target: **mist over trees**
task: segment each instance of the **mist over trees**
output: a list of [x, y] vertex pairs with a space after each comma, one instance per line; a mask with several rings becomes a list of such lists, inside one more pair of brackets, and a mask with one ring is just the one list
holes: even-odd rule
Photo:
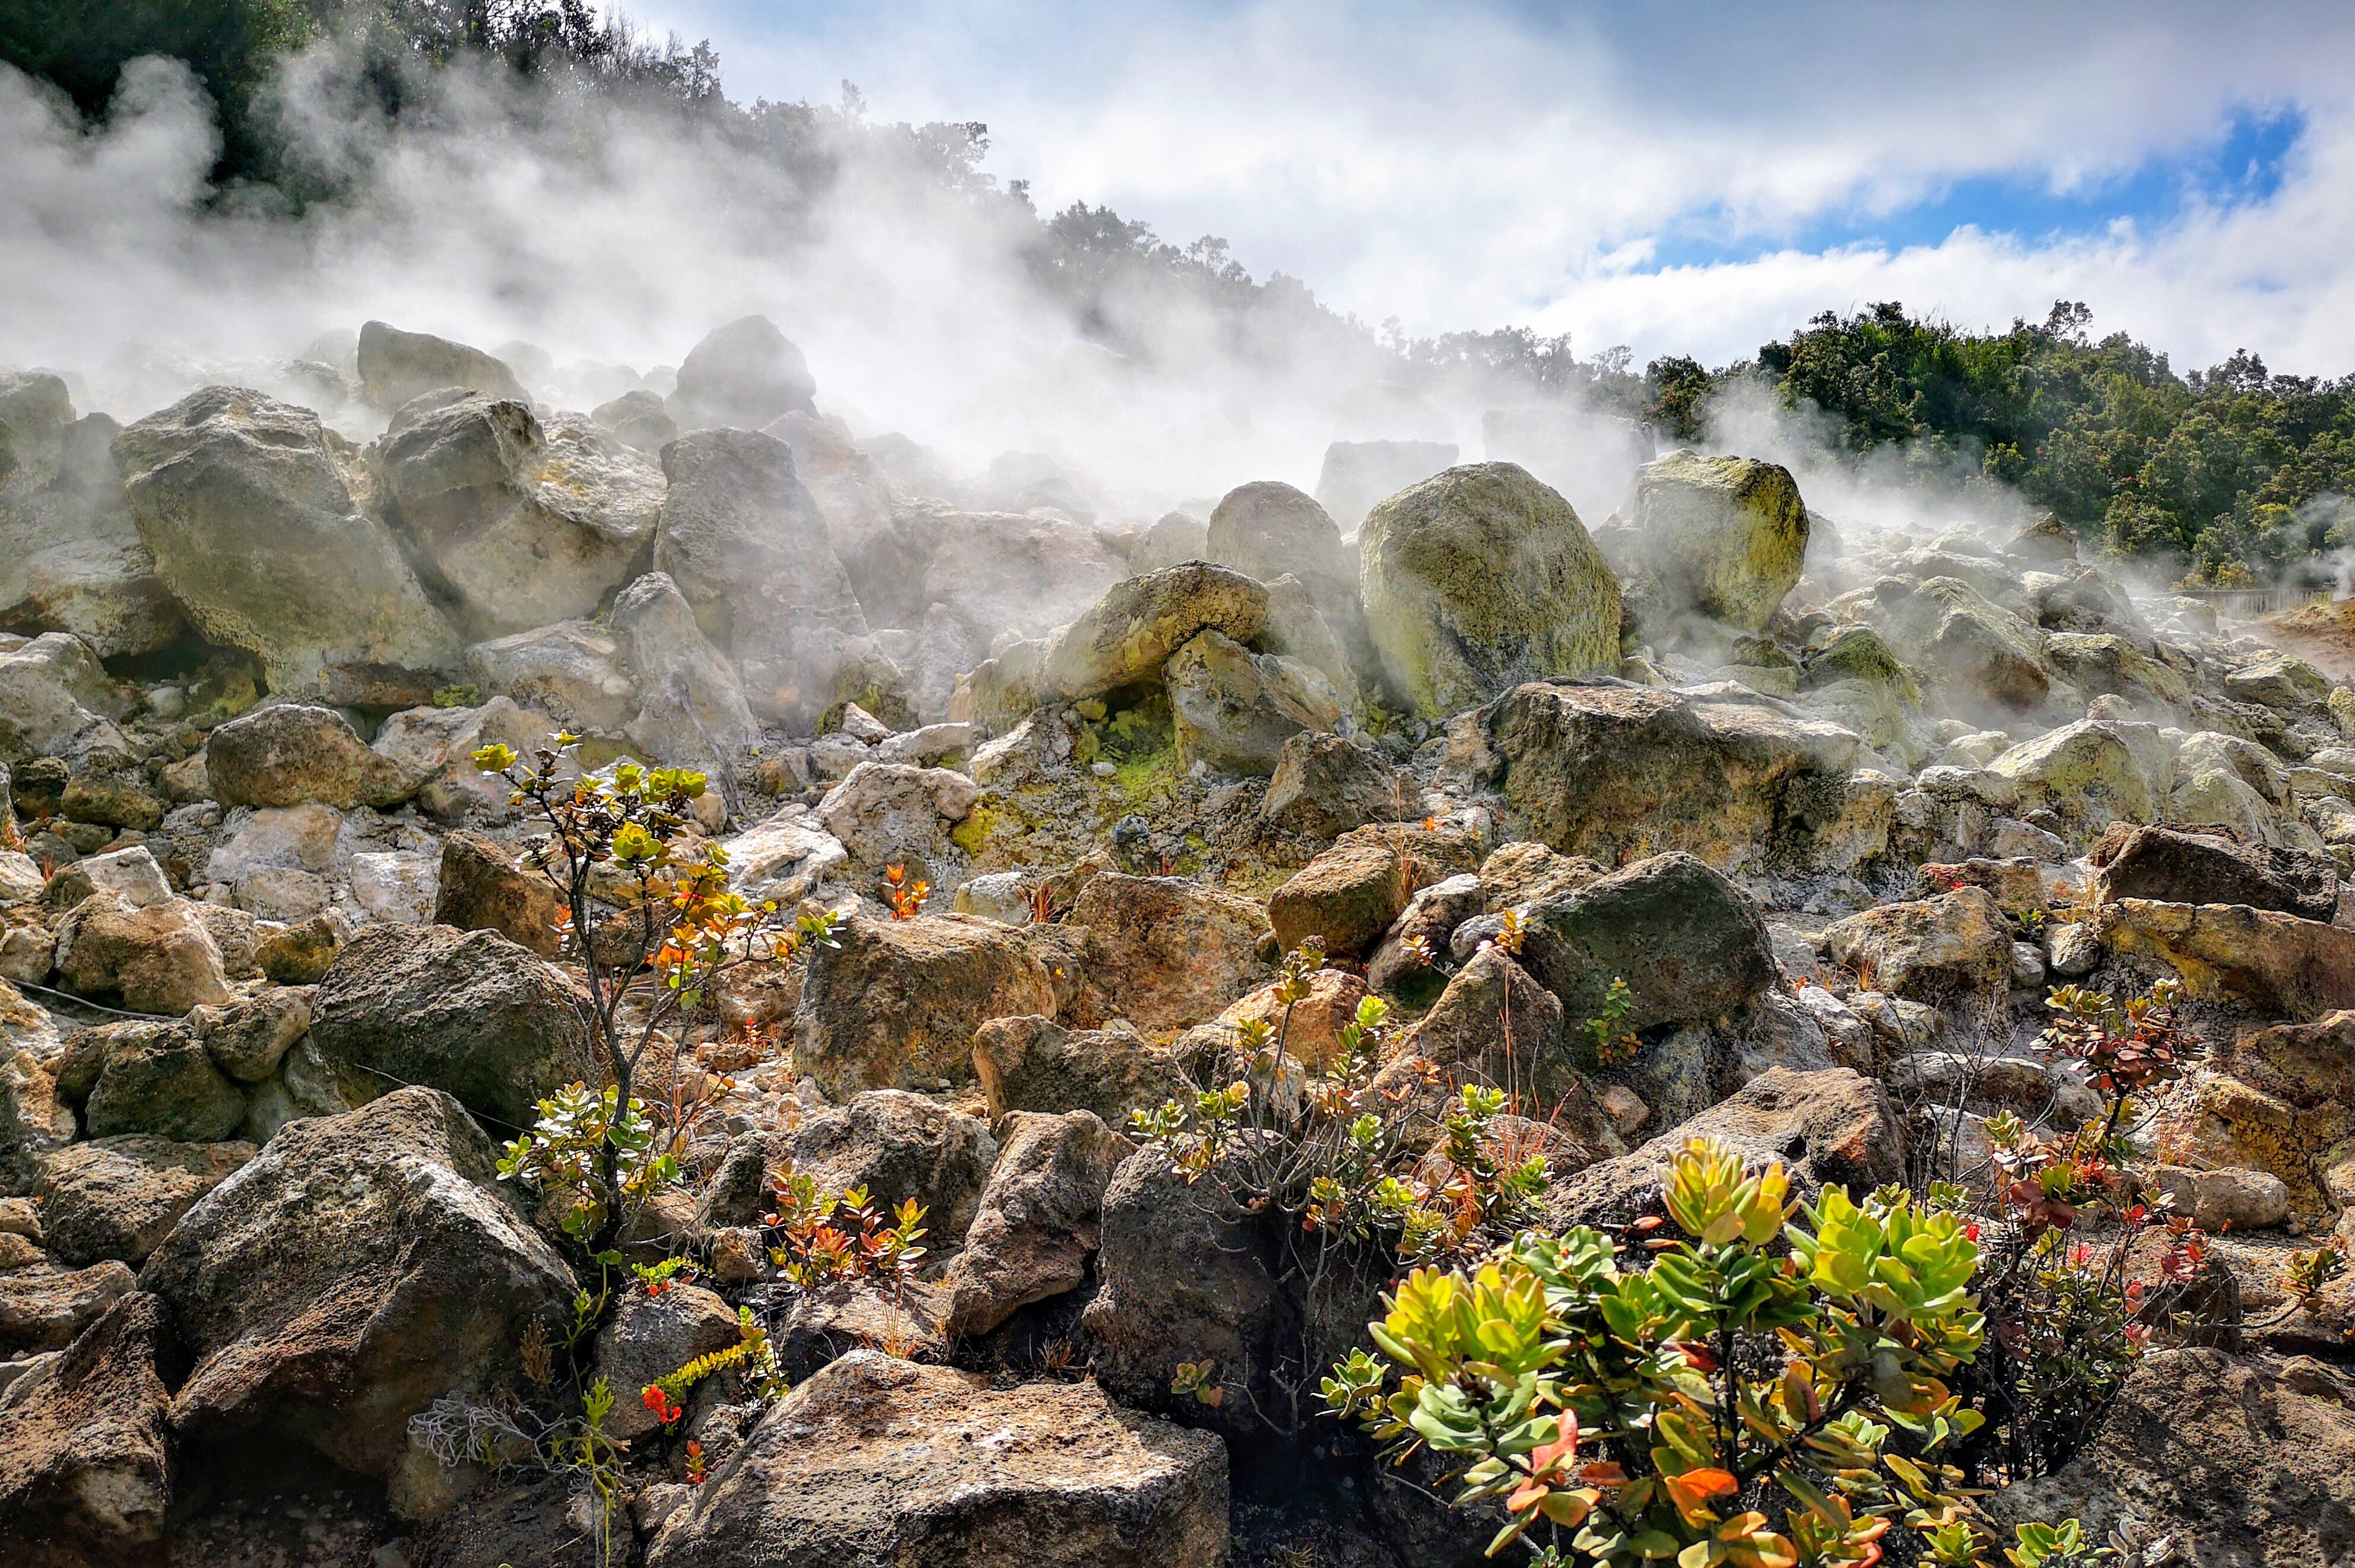
[[150, 53], [186, 59], [217, 103], [221, 133], [213, 200], [290, 212], [343, 198], [367, 180], [367, 149], [329, 159], [282, 130], [282, 68], [307, 48], [305, 90], [355, 123], [390, 125], [435, 112], [434, 81], [456, 65], [510, 77], [526, 91], [503, 99], [518, 116], [627, 103], [773, 166], [811, 197], [884, 166], [1015, 227], [1025, 270], [1093, 344], [1141, 363], [1166, 353], [1155, 325], [1183, 311], [1241, 363], [1296, 364], [1304, 354], [1421, 394], [1502, 404], [1572, 400], [1641, 421], [1664, 442], [1707, 442], [1714, 411], [1732, 389], [1760, 389], [1809, 421], [1831, 451], [1858, 460], [1897, 454], [1904, 473], [1928, 485], [1999, 481], [2056, 514], [2090, 544], [2213, 584], [2269, 581], [2355, 544], [2355, 381], [2275, 375], [2251, 353], [2187, 374], [2123, 331], [2094, 337], [2087, 304], [2058, 302], [2045, 320], [1984, 334], [1911, 314], [1896, 302], [1819, 315], [1748, 360], [1712, 368], [1677, 354], [1636, 368], [1623, 347], [1581, 358], [1569, 337], [1515, 327], [1419, 337], [1336, 313], [1280, 271], [1256, 280], [1215, 236], [1179, 245], [1101, 205], [1039, 214], [1025, 184], [986, 174], [986, 123], [877, 122], [847, 82], [837, 104], [730, 101], [711, 46], [654, 37], [570, 0], [120, 0], [98, 6], [55, 0], [0, 0], [0, 59], [60, 89], [87, 115], [105, 110], [126, 62]]

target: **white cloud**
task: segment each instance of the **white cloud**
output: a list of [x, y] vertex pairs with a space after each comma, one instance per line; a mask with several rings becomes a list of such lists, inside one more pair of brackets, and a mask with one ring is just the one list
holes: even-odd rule
[[[1682, 6], [1573, 11], [1541, 24], [1469, 7], [1357, 6], [1311, 0], [1204, 8], [930, 4], [817, 20], [719, 0], [668, 0], [645, 14], [690, 36], [712, 35], [738, 93], [828, 94], [837, 77], [855, 80], [883, 115], [986, 119], [997, 146], [991, 167], [1032, 181], [1043, 206], [1102, 200], [1178, 240], [1216, 231], [1251, 268], [1302, 275], [1330, 302], [1371, 321], [1397, 314], [1417, 331], [1539, 319], [1595, 348], [1612, 341], [1722, 359], [1823, 308], [1891, 297], [1992, 325], [2068, 294], [2194, 362], [2247, 343], [2286, 366], [2321, 372], [2355, 364], [2355, 325], [2339, 326], [2349, 221], [2349, 63], [2355, 59], [2355, 16], [2342, 6], [1982, 5]], [[2235, 112], [2296, 108], [2310, 117], [2304, 156], [2267, 207], [2140, 235], [2017, 241], [1962, 231], [1938, 246], [1888, 253], [1872, 246], [1639, 274], [1651, 238], [1706, 213], [1719, 239], [1774, 242], [1826, 216], [1886, 217], [1971, 176], [2016, 173], [2055, 191], [2085, 191], [2146, 163], [2211, 144]]]

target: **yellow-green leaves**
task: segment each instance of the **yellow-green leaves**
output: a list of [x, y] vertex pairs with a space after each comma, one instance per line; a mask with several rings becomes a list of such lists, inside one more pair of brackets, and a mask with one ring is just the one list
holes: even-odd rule
[[1663, 1189], [1670, 1214], [1684, 1230], [1710, 1246], [1727, 1246], [1740, 1240], [1753, 1247], [1763, 1245], [1778, 1232], [1787, 1213], [1788, 1182], [1779, 1164], [1759, 1175], [1745, 1177], [1741, 1157], [1717, 1140], [1696, 1137], [1678, 1151]]
[[500, 742], [483, 746], [472, 754], [472, 760], [479, 770], [488, 773], [503, 773], [513, 767], [517, 760], [517, 753], [509, 747]]

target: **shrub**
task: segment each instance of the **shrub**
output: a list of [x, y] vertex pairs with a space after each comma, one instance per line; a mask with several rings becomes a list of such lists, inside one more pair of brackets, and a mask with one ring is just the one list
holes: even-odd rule
[[626, 1210], [664, 1177], [644, 1104], [632, 1093], [640, 1068], [658, 1040], [669, 1040], [715, 978], [739, 966], [787, 964], [811, 944], [833, 944], [831, 915], [784, 917], [773, 903], [753, 904], [728, 888], [726, 851], [690, 832], [692, 805], [707, 787], [702, 773], [619, 763], [609, 778], [569, 773], [577, 740], [559, 733], [526, 764], [505, 744], [482, 748], [472, 760], [513, 785], [512, 804], [527, 806], [549, 830], [531, 846], [536, 863], [565, 901], [569, 955], [580, 963], [591, 997], [589, 1029], [592, 1049], [612, 1080], [602, 1104], [566, 1102], [509, 1150], [506, 1163], [519, 1178], [564, 1183], [574, 1192], [578, 1222], [566, 1225], [592, 1255], [611, 1250]]
[[1420, 1446], [1460, 1466], [1458, 1504], [1504, 1507], [1492, 1553], [1539, 1527], [1586, 1562], [1622, 1565], [1674, 1556], [1682, 1568], [1870, 1563], [1892, 1522], [1932, 1530], [1962, 1522], [1957, 1475], [1940, 1455], [1981, 1422], [1945, 1383], [1980, 1346], [1983, 1324], [1967, 1287], [1980, 1259], [1959, 1218], [1877, 1194], [1860, 1206], [1834, 1186], [1796, 1223], [1781, 1167], [1746, 1177], [1736, 1154], [1698, 1138], [1678, 1153], [1665, 1182], [1668, 1211], [1687, 1239], [1650, 1243], [1639, 1267], [1607, 1235], [1582, 1226], [1559, 1237], [1522, 1235], [1469, 1269], [1419, 1268], [1400, 1285], [1371, 1331], [1380, 1356], [1359, 1350], [1337, 1366], [1322, 1390], [1334, 1414], [1357, 1417], [1403, 1456]]

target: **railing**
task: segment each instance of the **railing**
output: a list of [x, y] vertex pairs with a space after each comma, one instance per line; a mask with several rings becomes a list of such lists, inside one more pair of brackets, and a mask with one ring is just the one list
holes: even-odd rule
[[2195, 599], [2212, 604], [2220, 614], [2243, 620], [2336, 599], [2335, 589], [2296, 585], [2277, 585], [2268, 588], [2175, 589], [2178, 595]]

